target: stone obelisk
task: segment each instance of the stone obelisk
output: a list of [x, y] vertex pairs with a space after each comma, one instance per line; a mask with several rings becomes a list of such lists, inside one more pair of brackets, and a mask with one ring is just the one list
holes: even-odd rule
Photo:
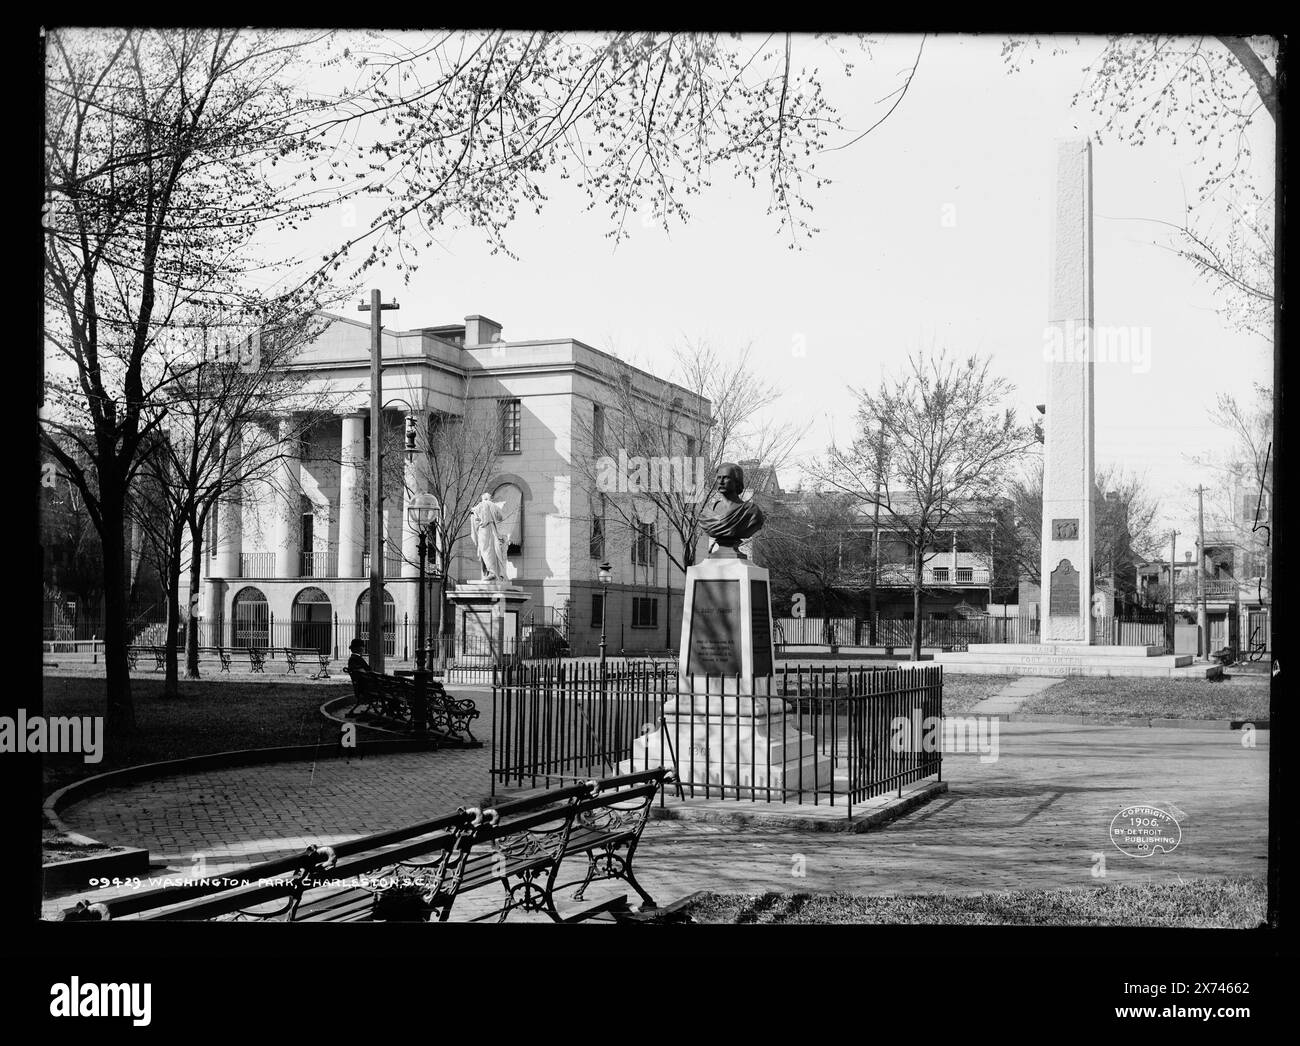
[[1047, 349], [1047, 379], [1041, 553], [1041, 642], [1090, 644], [1092, 637], [1091, 617], [1094, 531], [1093, 284], [1091, 143], [1085, 140], [1060, 140], [1056, 147], [1055, 200], [1052, 233]]

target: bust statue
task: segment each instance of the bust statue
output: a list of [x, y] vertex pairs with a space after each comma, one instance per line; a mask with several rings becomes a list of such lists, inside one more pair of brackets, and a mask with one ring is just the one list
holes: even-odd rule
[[763, 512], [753, 500], [742, 501], [739, 496], [744, 490], [744, 478], [742, 469], [734, 463], [722, 463], [716, 472], [716, 489], [706, 502], [700, 516], [700, 527], [715, 542], [719, 549], [735, 549], [743, 542], [758, 532], [764, 524]]

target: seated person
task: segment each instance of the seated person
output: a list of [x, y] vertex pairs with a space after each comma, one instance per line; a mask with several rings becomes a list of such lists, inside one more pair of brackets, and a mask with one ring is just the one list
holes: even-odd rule
[[361, 639], [353, 639], [349, 645], [350, 655], [346, 666], [346, 670], [352, 681], [354, 692], [354, 701], [353, 710], [365, 699], [363, 693], [359, 676], [360, 671], [370, 671], [368, 663], [362, 655], [365, 645]]
[[369, 665], [363, 655], [365, 648], [365, 643], [358, 638], [354, 638], [349, 645], [350, 655], [347, 664], [347, 670], [350, 674], [354, 669], [360, 669], [369, 670]]

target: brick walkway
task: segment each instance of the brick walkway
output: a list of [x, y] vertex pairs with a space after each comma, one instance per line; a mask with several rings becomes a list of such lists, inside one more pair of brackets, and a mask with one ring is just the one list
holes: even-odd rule
[[[981, 762], [977, 755], [947, 754], [943, 769], [951, 791], [917, 812], [882, 829], [856, 835], [698, 822], [656, 821], [648, 825], [638, 857], [639, 876], [662, 904], [702, 888], [744, 892], [848, 890], [855, 893], [968, 892], [1022, 888], [1090, 887], [1102, 853], [1107, 878], [1129, 881], [1264, 874], [1266, 869], [1268, 731], [1256, 731], [1256, 748], [1242, 748], [1240, 733], [1231, 731], [1002, 723], [997, 762]], [[209, 873], [296, 851], [307, 841], [327, 842], [410, 823], [486, 794], [489, 752], [480, 749], [246, 767], [152, 781], [102, 794], [64, 812], [64, 820], [74, 830], [109, 843], [146, 847], [175, 874], [193, 871], [199, 853]], [[1181, 812], [1182, 842], [1174, 853], [1128, 858], [1107, 841], [1110, 821], [1123, 806], [1142, 801], [1173, 805]], [[68, 902], [66, 897], [47, 902], [47, 915]]]

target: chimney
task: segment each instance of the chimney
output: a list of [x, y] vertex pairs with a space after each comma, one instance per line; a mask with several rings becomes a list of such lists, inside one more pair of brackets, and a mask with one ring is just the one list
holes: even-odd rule
[[464, 347], [468, 349], [490, 345], [501, 340], [502, 325], [482, 315], [472, 315], [465, 318], [465, 336]]

